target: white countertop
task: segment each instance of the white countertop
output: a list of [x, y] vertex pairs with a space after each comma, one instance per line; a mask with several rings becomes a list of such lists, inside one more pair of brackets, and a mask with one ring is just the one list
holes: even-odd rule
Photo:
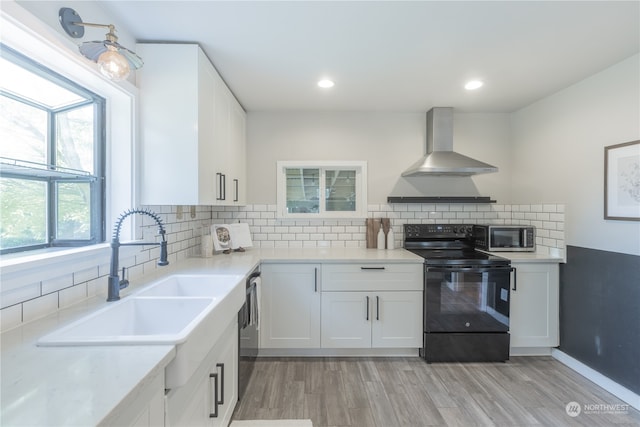
[[563, 258], [546, 254], [535, 253], [529, 252], [492, 252], [493, 255], [500, 256], [508, 259], [514, 262], [542, 263], [564, 263], [565, 261]]
[[[68, 347], [37, 347], [36, 342], [40, 337], [66, 324], [107, 305], [103, 296], [92, 298], [46, 317], [5, 332], [0, 335], [0, 371], [1, 377], [0, 426], [24, 425], [29, 426], [97, 425], [127, 405], [125, 397], [134, 394], [144, 383], [145, 379], [162, 372], [175, 356], [175, 347], [163, 345], [138, 346]], [[304, 249], [249, 249], [243, 253], [219, 254], [209, 258], [192, 258], [161, 268], [139, 280], [133, 280], [131, 286], [120, 293], [124, 297], [165, 275], [180, 273], [248, 274], [261, 262], [377, 262], [384, 261], [422, 263], [423, 258], [402, 249], [389, 250], [332, 248]]]

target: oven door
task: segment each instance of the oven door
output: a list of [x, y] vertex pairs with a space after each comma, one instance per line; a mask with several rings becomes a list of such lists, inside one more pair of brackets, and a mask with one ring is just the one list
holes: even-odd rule
[[435, 267], [427, 266], [425, 272], [424, 333], [504, 333], [509, 331], [509, 292], [511, 267]]

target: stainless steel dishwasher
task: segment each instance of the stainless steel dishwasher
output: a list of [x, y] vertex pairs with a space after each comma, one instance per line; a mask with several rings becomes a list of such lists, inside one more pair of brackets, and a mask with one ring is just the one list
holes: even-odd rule
[[258, 305], [258, 286], [260, 286], [260, 271], [258, 266], [246, 279], [246, 299], [244, 304], [238, 314], [238, 353], [239, 357], [238, 370], [238, 400], [242, 399], [251, 376], [257, 356], [259, 343], [258, 336], [258, 324], [259, 320]]

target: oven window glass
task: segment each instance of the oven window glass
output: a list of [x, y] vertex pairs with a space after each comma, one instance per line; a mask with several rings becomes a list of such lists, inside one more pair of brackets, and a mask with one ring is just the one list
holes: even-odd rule
[[509, 291], [510, 277], [509, 270], [486, 271], [482, 272], [442, 271], [447, 269], [430, 269], [426, 274], [425, 311], [425, 332], [506, 332], [509, 328]]
[[505, 228], [501, 229], [497, 229], [493, 228], [491, 232], [491, 247], [519, 247], [520, 233], [520, 229], [511, 229]]

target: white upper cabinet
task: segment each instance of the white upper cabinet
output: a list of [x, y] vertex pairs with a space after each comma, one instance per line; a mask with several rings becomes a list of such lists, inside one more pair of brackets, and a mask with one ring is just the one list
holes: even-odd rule
[[137, 73], [140, 91], [141, 181], [140, 202], [146, 205], [238, 205], [246, 202], [245, 130], [246, 118], [244, 111], [201, 49], [197, 44], [138, 44], [137, 50], [146, 63]]

